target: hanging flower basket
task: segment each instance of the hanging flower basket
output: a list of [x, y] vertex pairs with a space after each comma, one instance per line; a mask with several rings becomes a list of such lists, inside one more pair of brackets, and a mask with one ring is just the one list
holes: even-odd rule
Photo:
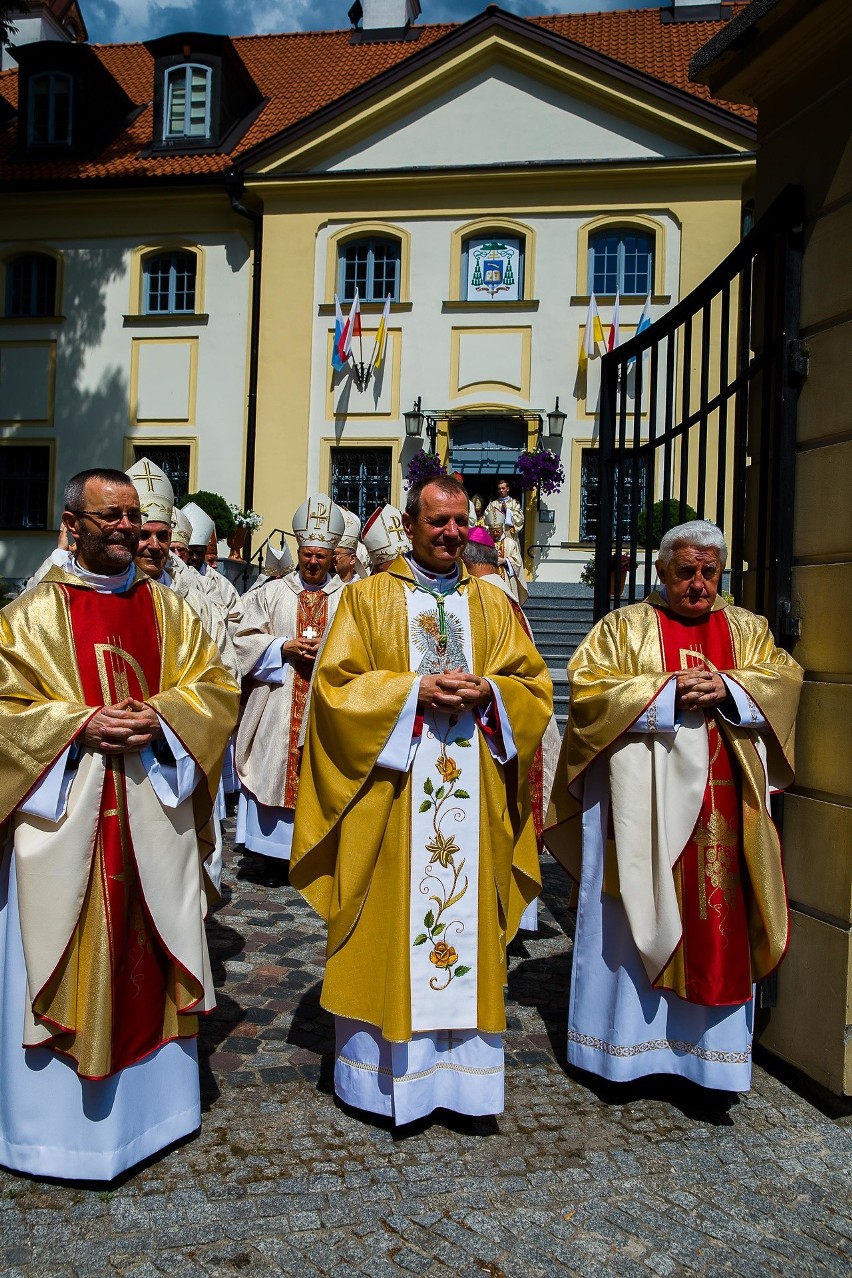
[[422, 480], [435, 476], [448, 474], [446, 468], [435, 453], [428, 453], [421, 448], [410, 458], [405, 476], [407, 489]]
[[539, 448], [522, 452], [518, 458], [516, 468], [522, 488], [527, 491], [538, 489], [540, 493], [551, 494], [560, 492], [565, 479], [564, 470], [559, 456], [551, 450]]

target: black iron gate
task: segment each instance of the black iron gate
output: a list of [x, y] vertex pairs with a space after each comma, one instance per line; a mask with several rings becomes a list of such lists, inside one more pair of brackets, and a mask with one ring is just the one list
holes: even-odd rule
[[691, 517], [711, 519], [724, 530], [729, 549], [729, 585], [734, 600], [767, 617], [779, 644], [792, 638], [791, 598], [796, 396], [806, 373], [806, 359], [799, 340], [799, 317], [803, 203], [802, 188], [788, 187], [716, 270], [665, 316], [603, 357], [600, 426], [600, 510], [597, 527], [595, 603], [596, 620], [621, 602], [633, 602], [648, 593], [654, 581], [654, 503], [662, 503], [656, 534]]

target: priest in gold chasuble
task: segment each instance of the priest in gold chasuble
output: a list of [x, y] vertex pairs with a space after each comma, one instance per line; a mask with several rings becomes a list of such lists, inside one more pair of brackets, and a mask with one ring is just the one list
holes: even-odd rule
[[404, 519], [413, 550], [391, 561], [386, 570], [345, 589], [315, 674], [297, 805], [290, 879], [328, 923], [327, 963], [321, 1004], [336, 1017], [335, 1093], [359, 1109], [386, 1115], [402, 1125], [441, 1107], [472, 1115], [498, 1113], [503, 1108], [503, 1047], [506, 950], [526, 906], [540, 891], [537, 848], [526, 775], [552, 711], [552, 689], [545, 665], [516, 622], [506, 597], [469, 576], [457, 561], [468, 537], [468, 500], [462, 486], [446, 475], [411, 487]]
[[754, 982], [768, 976], [782, 960], [788, 943], [788, 912], [779, 838], [769, 812], [769, 796], [792, 781], [794, 728], [802, 671], [789, 655], [774, 645], [765, 619], [726, 603], [718, 592], [727, 552], [720, 530], [704, 520], [673, 527], [662, 539], [657, 568], [662, 585], [645, 602], [618, 610], [601, 620], [569, 661], [571, 707], [554, 789], [558, 824], [545, 831], [544, 842], [580, 883], [568, 1034], [570, 1063], [618, 1082], [653, 1073], [677, 1073], [707, 1087], [741, 1091], [750, 1087]]
[[202, 862], [212, 849], [210, 821], [225, 745], [236, 718], [239, 691], [194, 614], [178, 596], [150, 581], [132, 562], [143, 521], [136, 491], [122, 472], [93, 471], [68, 482], [65, 517], [78, 545], [67, 569], [53, 568], [33, 590], [0, 612], [0, 1113], [0, 1163], [36, 1175], [107, 1180], [199, 1126], [200, 1104], [196, 1049], [197, 1015], [216, 1006], [204, 931], [205, 897]]
[[279, 580], [270, 581], [245, 596], [243, 618], [233, 638], [243, 677], [250, 689], [237, 737], [236, 766], [241, 788], [237, 818], [236, 841], [255, 854], [270, 858], [262, 873], [271, 884], [277, 882], [289, 861], [302, 750], [302, 732], [315, 662], [341, 596], [343, 583], [333, 575], [332, 554], [345, 530], [344, 512], [322, 492], [309, 497], [294, 515], [293, 528], [298, 544], [298, 567]]

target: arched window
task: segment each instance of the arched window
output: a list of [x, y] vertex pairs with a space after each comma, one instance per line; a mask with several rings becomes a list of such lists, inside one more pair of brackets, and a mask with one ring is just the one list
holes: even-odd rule
[[338, 293], [342, 300], [352, 301], [357, 288], [361, 302], [384, 302], [389, 294], [393, 302], [399, 300], [401, 247], [398, 239], [371, 237], [351, 240], [340, 246], [338, 257]]
[[654, 238], [651, 234], [627, 228], [604, 229], [589, 236], [588, 263], [588, 290], [597, 295], [646, 296], [654, 287]]
[[145, 259], [143, 265], [143, 314], [190, 314], [195, 312], [197, 258], [194, 253], [186, 252], [154, 253]]
[[470, 301], [516, 301], [524, 298], [524, 262], [525, 242], [523, 238], [504, 235], [498, 232], [469, 236], [462, 243], [462, 299]]
[[163, 118], [163, 140], [191, 138], [207, 139], [210, 135], [211, 95], [211, 68], [196, 64], [182, 64], [165, 71], [165, 108]]
[[28, 91], [28, 145], [68, 145], [71, 141], [72, 78], [68, 75], [54, 72], [44, 72], [30, 76]]
[[7, 318], [28, 318], [52, 316], [56, 314], [57, 261], [54, 257], [40, 252], [16, 257], [6, 262], [5, 314]]

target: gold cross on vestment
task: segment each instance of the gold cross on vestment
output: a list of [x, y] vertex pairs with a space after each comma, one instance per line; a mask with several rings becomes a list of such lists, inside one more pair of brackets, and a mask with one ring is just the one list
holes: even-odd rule
[[309, 516], [309, 521], [313, 523], [316, 528], [320, 527], [325, 523], [328, 512], [324, 504], [319, 504]]

